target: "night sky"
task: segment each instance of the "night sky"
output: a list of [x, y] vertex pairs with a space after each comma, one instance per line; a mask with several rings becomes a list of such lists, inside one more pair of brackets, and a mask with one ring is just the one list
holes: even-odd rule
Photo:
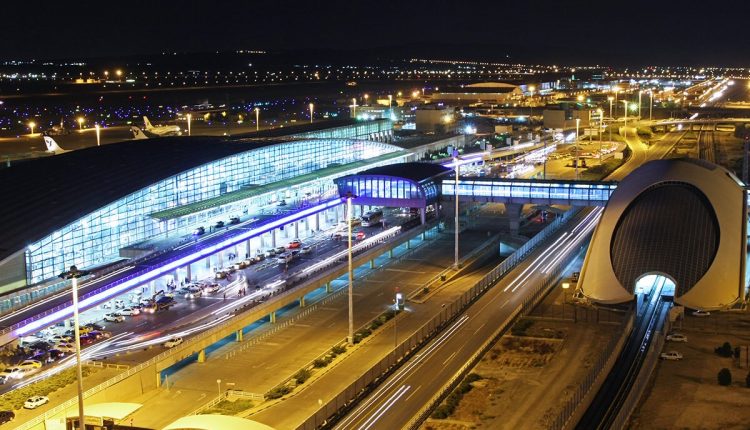
[[399, 1], [285, 1], [281, 0], [221, 1], [137, 1], [61, 2], [43, 1], [30, 3], [11, 0], [3, 4], [0, 56], [4, 59], [55, 58], [78, 58], [155, 53], [174, 50], [186, 52], [245, 49], [307, 49], [311, 48], [357, 50], [407, 45], [430, 56], [438, 56], [446, 43], [454, 47], [444, 56], [476, 56], [476, 50], [498, 59], [508, 55], [515, 59], [548, 63], [557, 61], [617, 64], [712, 64], [749, 66], [750, 4], [737, 1], [706, 3], [695, 6], [686, 1], [607, 1], [589, 2], [536, 0], [492, 1], [403, 0]]

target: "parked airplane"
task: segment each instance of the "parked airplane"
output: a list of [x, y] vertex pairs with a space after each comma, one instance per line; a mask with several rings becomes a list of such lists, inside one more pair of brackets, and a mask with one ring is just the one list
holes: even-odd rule
[[141, 129], [136, 126], [131, 126], [130, 129], [133, 135], [133, 139], [136, 140], [144, 139], [148, 139], [148, 136], [145, 135]]
[[152, 134], [159, 136], [177, 135], [181, 135], [181, 131], [179, 126], [174, 125], [170, 126], [153, 126], [149, 120], [145, 115], [144, 117], [145, 131]]
[[46, 152], [51, 153], [56, 155], [64, 153], [70, 150], [65, 150], [61, 148], [53, 138], [47, 135], [43, 136], [47, 150]]

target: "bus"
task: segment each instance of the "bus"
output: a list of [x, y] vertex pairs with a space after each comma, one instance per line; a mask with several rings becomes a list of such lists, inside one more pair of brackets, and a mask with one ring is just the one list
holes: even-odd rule
[[383, 214], [383, 210], [373, 210], [375, 211], [370, 211], [366, 213], [362, 216], [362, 227], [368, 227], [378, 225], [382, 223]]

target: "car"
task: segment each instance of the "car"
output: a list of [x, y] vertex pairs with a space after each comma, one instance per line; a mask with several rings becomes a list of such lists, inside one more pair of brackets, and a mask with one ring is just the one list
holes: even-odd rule
[[54, 346], [54, 349], [67, 353], [71, 353], [76, 351], [76, 348], [74, 344], [70, 343], [59, 343]]
[[302, 254], [307, 254], [311, 252], [312, 252], [312, 247], [308, 245], [304, 246], [300, 250]]
[[229, 224], [235, 225], [233, 224], [239, 224], [240, 222], [240, 218], [238, 217], [230, 217], [229, 222]]
[[218, 280], [227, 278], [228, 273], [222, 270], [215, 272], [214, 277], [214, 278]]
[[118, 313], [109, 313], [111, 314], [106, 314], [103, 319], [105, 321], [110, 322], [114, 322], [119, 323], [124, 322], [125, 319], [124, 316]]
[[209, 283], [211, 284], [204, 285], [203, 289], [205, 293], [212, 294], [218, 292], [221, 286], [217, 283]]
[[277, 263], [281, 264], [285, 264], [291, 262], [294, 258], [292, 253], [290, 252], [291, 253], [286, 253], [282, 254], [277, 257]]
[[183, 343], [183, 339], [180, 337], [174, 337], [165, 342], [164, 345], [167, 348], [172, 348], [177, 346]]
[[125, 307], [126, 306], [124, 300], [120, 299], [118, 299], [114, 301], [114, 307], [117, 309], [121, 309]]
[[4, 384], [14, 379], [17, 379], [18, 372], [18, 368], [7, 368], [0, 372], [0, 383]]
[[660, 358], [666, 360], [680, 360], [684, 357], [683, 356], [682, 354], [676, 351], [668, 351], [670, 352], [665, 352], [660, 355]]
[[185, 298], [189, 300], [196, 299], [202, 296], [203, 291], [200, 287], [196, 286], [191, 286], [185, 296]]
[[63, 358], [66, 356], [66, 353], [58, 349], [53, 349], [48, 350], [46, 362], [47, 360], [48, 364], [50, 362], [54, 362]]
[[302, 244], [301, 240], [297, 239], [292, 240], [287, 246], [287, 248], [292, 249], [300, 248], [302, 245]]
[[220, 228], [224, 227], [225, 223], [223, 221], [219, 221], [215, 223], [214, 227], [216, 228]]
[[15, 416], [14, 411], [5, 410], [4, 411], [0, 411], [0, 424], [2, 424], [10, 422], [14, 420]]
[[91, 335], [91, 333], [88, 334], [80, 336], [80, 342], [82, 346], [86, 346], [91, 345], [98, 339], [96, 337]]
[[139, 315], [140, 313], [140, 309], [135, 307], [128, 307], [130, 308], [125, 308], [120, 310], [119, 313], [122, 315], [126, 316], [130, 316]]
[[264, 253], [259, 253], [252, 257], [253, 261], [257, 263], [264, 260], [266, 258], [266, 254]]
[[671, 333], [673, 334], [669, 334], [666, 336], [666, 340], [670, 341], [679, 342], [687, 342], [687, 338], [684, 334], [676, 333]]
[[88, 336], [90, 336], [96, 339], [97, 340], [110, 338], [113, 334], [109, 331], [103, 330], [99, 331], [93, 331], [88, 334]]
[[68, 335], [55, 335], [49, 338], [48, 337], [48, 341], [54, 343], [58, 343], [63, 342], [68, 343], [73, 341], [73, 337]]
[[277, 206], [281, 207], [282, 206], [286, 206], [287, 204], [287, 202], [283, 199], [278, 201]]
[[85, 325], [85, 326], [88, 330], [88, 332], [93, 331], [100, 331], [105, 329], [105, 327], [99, 324], [95, 323], [92, 322]]
[[240, 270], [245, 268], [249, 265], [243, 260], [233, 264], [232, 267], [236, 270]]
[[42, 365], [41, 361], [35, 360], [24, 360], [24, 361], [20, 363], [17, 367], [23, 369], [38, 369], [42, 367]]
[[710, 316], [710, 312], [701, 310], [696, 310], [692, 312], [692, 315], [696, 317], [706, 317]]
[[356, 234], [356, 238], [357, 240], [361, 240], [365, 238], [366, 237], [366, 233], [363, 231], [357, 231]]
[[268, 257], [272, 257], [276, 255], [275, 249], [269, 249], [264, 252], [264, 256], [268, 258]]
[[193, 230], [193, 235], [196, 236], [203, 235], [205, 232], [205, 228], [201, 226]]
[[244, 260], [243, 261], [244, 265], [245, 263], [245, 267], [249, 267], [251, 265], [255, 264], [257, 261], [253, 258], [248, 258]]
[[39, 407], [49, 402], [49, 398], [45, 396], [33, 396], [26, 400], [23, 407], [26, 409], [34, 409]]
[[286, 247], [282, 246], [280, 246], [275, 248], [275, 254], [279, 255], [280, 254], [284, 254], [286, 251]]

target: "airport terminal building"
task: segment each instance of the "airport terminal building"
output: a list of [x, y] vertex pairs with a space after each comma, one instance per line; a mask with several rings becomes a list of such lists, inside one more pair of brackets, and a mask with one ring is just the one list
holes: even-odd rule
[[117, 261], [127, 247], [153, 240], [188, 234], [197, 226], [206, 226], [218, 217], [226, 218], [262, 212], [262, 208], [284, 199], [300, 201], [310, 196], [321, 199], [337, 195], [333, 179], [367, 168], [406, 161], [408, 152], [386, 142], [391, 132], [391, 122], [381, 120], [308, 130], [295, 137], [254, 136], [249, 138], [191, 137], [138, 140], [90, 148], [24, 163], [0, 171], [0, 194], [7, 206], [0, 216], [3, 228], [0, 232], [0, 293], [50, 281], [73, 264], [81, 268], [91, 268]]

